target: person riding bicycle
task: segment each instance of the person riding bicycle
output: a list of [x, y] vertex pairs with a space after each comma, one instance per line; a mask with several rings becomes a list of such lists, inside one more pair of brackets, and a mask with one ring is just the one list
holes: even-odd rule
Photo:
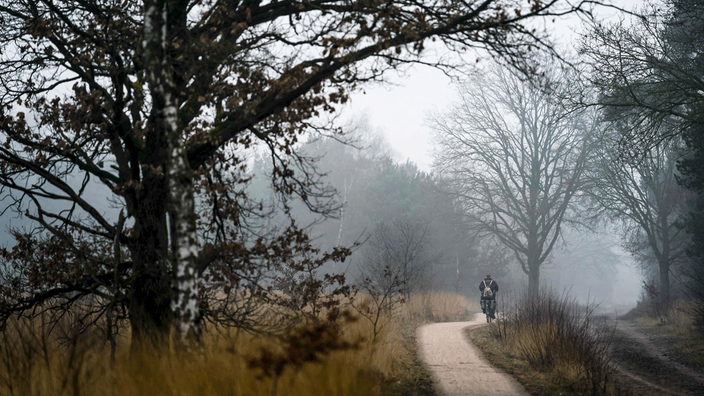
[[[492, 279], [490, 274], [488, 272], [485, 279], [479, 283], [479, 289], [481, 293], [482, 293], [480, 303], [483, 313], [486, 314], [487, 302], [488, 300], [491, 305], [493, 309], [496, 303], [495, 301], [497, 293], [499, 289], [497, 282]], [[494, 315], [492, 312], [492, 318]]]

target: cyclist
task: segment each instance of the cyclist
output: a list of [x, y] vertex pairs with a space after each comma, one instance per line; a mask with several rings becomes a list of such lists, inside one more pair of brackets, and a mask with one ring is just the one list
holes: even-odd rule
[[[483, 313], [487, 314], [486, 313], [487, 305], [487, 300], [491, 304], [491, 308], [495, 308], [495, 301], [496, 295], [499, 289], [498, 283], [492, 279], [490, 274], [488, 272], [485, 279], [480, 282], [479, 287], [480, 292], [482, 293], [480, 303]], [[495, 318], [495, 310], [492, 310], [492, 318]]]

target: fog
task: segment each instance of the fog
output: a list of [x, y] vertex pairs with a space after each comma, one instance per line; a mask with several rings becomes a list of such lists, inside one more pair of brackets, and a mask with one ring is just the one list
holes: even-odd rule
[[[348, 127], [349, 145], [326, 137], [313, 139], [302, 145], [302, 152], [316, 160], [314, 165], [326, 184], [337, 191], [333, 203], [341, 205], [326, 217], [310, 213], [304, 205], [294, 206], [294, 215], [299, 224], [307, 224], [314, 243], [324, 250], [339, 246], [355, 246], [348, 262], [326, 265], [324, 272], [345, 274], [349, 283], [353, 283], [386, 265], [408, 266], [414, 274], [408, 281], [413, 292], [433, 290], [457, 292], [471, 299], [480, 298], [477, 286], [486, 273], [491, 273], [505, 296], [525, 293], [528, 287], [528, 279], [513, 251], [494, 237], [473, 228], [471, 215], [465, 213], [446, 177], [435, 170], [426, 171], [410, 160], [399, 160], [398, 149], [386, 140], [384, 130], [372, 124], [369, 118], [361, 117]], [[580, 302], [596, 303], [606, 311], [624, 313], [635, 305], [641, 294], [643, 276], [641, 268], [622, 247], [618, 222], [599, 221], [580, 225], [575, 220], [572, 225], [564, 224], [553, 250], [540, 268], [541, 288], [561, 293], [567, 293]], [[269, 171], [266, 162], [256, 162], [251, 171], [255, 178], [252, 186], [258, 196], [267, 197], [270, 193], [266, 182]], [[393, 252], [413, 247], [417, 256], [399, 260]], [[423, 236], [417, 240], [403, 239], [413, 232]], [[397, 246], [388, 251], [380, 248], [380, 239], [384, 244]]]
[[[437, 177], [440, 173], [436, 167], [438, 145], [433, 141], [428, 119], [433, 115], [447, 111], [460, 100], [457, 83], [468, 78], [460, 73], [448, 74], [434, 68], [415, 65], [387, 77], [388, 84], [371, 85], [353, 95], [341, 114], [348, 126], [347, 130], [359, 133], [376, 142], [372, 151], [383, 151], [388, 160], [400, 166], [407, 166], [426, 176]], [[621, 311], [636, 304], [641, 295], [642, 285], [648, 271], [624, 248], [623, 223], [613, 219], [598, 225], [564, 230], [553, 251], [540, 269], [541, 286], [560, 292], [568, 292], [580, 301], [595, 301], [605, 307], [618, 307]], [[428, 275], [427, 287], [458, 291], [470, 297], [477, 297], [476, 285], [488, 271], [507, 289], [519, 293], [528, 287], [528, 277], [510, 250], [490, 237], [466, 236], [450, 242], [435, 234], [446, 228], [461, 229], [471, 234], [468, 223], [450, 226], [438, 224], [433, 220], [432, 244], [439, 251]], [[320, 167], [340, 193], [340, 201], [346, 204], [344, 219], [327, 219], [313, 229], [322, 246], [331, 247], [336, 243], [367, 240], [383, 218], [398, 217], [394, 210], [369, 209], [369, 197], [360, 192], [368, 188], [361, 179], [370, 175], [370, 169], [355, 163], [345, 164], [337, 154], [329, 153], [335, 160], [321, 159]], [[570, 53], [578, 45], [579, 37], [585, 30], [585, 21], [576, 15], [556, 19], [545, 27], [552, 35], [561, 52]], [[364, 244], [344, 268], [351, 280], [359, 276], [358, 266], [364, 261]], [[631, 21], [616, 10], [605, 8], [597, 10], [599, 19], [608, 23], [623, 19], [627, 25]], [[616, 6], [630, 11], [642, 6], [639, 1], [614, 1]], [[493, 62], [490, 57], [475, 52], [479, 68], [489, 67]], [[384, 206], [398, 204], [400, 198], [376, 197], [374, 201]], [[432, 44], [424, 56], [435, 59], [440, 56]], [[352, 150], [357, 158], [374, 157], [363, 150]], [[416, 209], [407, 209], [402, 216], [407, 217]], [[399, 186], [384, 186], [388, 193]], [[354, 179], [350, 190], [344, 185]], [[302, 214], [302, 218], [313, 221], [309, 216]], [[435, 205], [426, 201], [422, 205]]]

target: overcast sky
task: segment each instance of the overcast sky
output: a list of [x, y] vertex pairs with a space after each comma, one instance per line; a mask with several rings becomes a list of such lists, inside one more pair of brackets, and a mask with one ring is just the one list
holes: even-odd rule
[[[429, 112], [442, 111], [450, 107], [456, 97], [455, 89], [450, 79], [440, 71], [426, 66], [415, 66], [401, 77], [393, 75], [389, 76], [394, 85], [368, 87], [364, 93], [360, 92], [353, 94], [349, 103], [343, 111], [343, 119], [350, 119], [366, 115], [372, 128], [384, 130], [387, 139], [398, 155], [397, 161], [409, 159], [418, 164], [421, 169], [428, 171], [432, 165], [430, 129], [425, 125], [425, 117]], [[550, 33], [562, 45], [572, 46], [575, 36], [572, 30], [580, 28], [580, 20], [575, 17], [571, 17], [549, 26]], [[613, 0], [612, 4], [630, 10], [645, 3], [639, 0]], [[600, 9], [598, 14], [605, 18], [615, 18], [614, 10]]]

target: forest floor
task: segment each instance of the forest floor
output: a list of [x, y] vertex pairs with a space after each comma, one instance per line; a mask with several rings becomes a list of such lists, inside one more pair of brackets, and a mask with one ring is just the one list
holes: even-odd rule
[[629, 390], [631, 394], [644, 396], [670, 394], [675, 395], [704, 395], [704, 367], [702, 360], [704, 353], [704, 340], [695, 335], [678, 333], [665, 324], [627, 316], [623, 318], [610, 318], [615, 327], [611, 348], [611, 353], [619, 384], [621, 388]]

